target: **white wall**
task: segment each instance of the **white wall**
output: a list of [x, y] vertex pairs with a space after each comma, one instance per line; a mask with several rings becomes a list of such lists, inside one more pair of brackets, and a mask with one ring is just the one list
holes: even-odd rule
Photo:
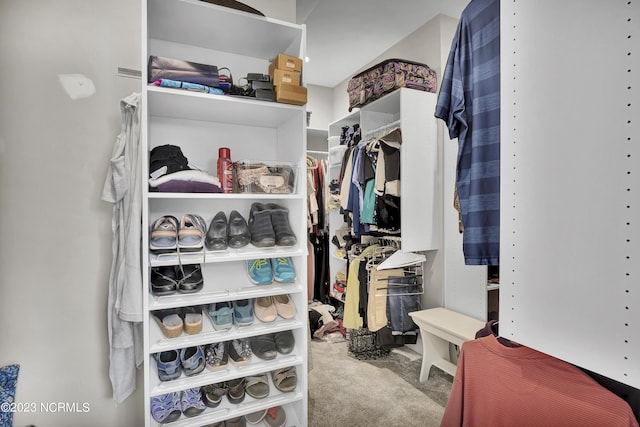
[[[108, 279], [111, 260], [111, 205], [101, 201], [100, 196], [115, 138], [120, 128], [119, 99], [140, 89], [140, 80], [116, 77], [117, 66], [140, 69], [140, 4], [129, 0], [116, 0], [109, 2], [88, 2], [81, 0], [61, 0], [54, 3], [46, 1], [2, 1], [0, 16], [0, 93], [0, 172], [0, 233], [0, 264], [3, 277], [0, 293], [0, 322], [2, 326], [0, 364], [19, 363], [21, 367], [17, 388], [17, 401], [22, 402], [88, 402], [90, 411], [86, 413], [16, 413], [15, 426], [30, 424], [46, 426], [114, 425], [140, 425], [143, 421], [141, 394], [137, 394], [117, 407], [112, 399], [108, 371], [107, 305]], [[81, 73], [94, 83], [95, 95], [73, 101], [58, 82], [58, 75]]]
[[320, 151], [324, 152], [328, 151], [327, 135], [328, 131], [328, 126], [332, 119], [332, 99], [333, 93], [332, 89], [326, 87], [307, 84], [308, 95], [307, 112], [311, 114], [307, 134], [307, 149], [311, 151]]
[[[108, 373], [107, 302], [109, 272], [111, 261], [111, 205], [99, 200], [115, 139], [120, 130], [119, 100], [140, 88], [141, 81], [116, 76], [117, 66], [140, 69], [140, 2], [130, 0], [114, 0], [107, 2], [79, 0], [37, 1], [2, 0], [0, 4], [0, 172], [0, 268], [2, 275], [0, 290], [0, 366], [17, 362], [21, 366], [16, 395], [18, 403], [89, 403], [87, 413], [56, 412], [15, 413], [14, 426], [135, 426], [143, 424], [142, 375], [138, 376], [138, 390], [121, 405], [114, 404]], [[92, 81], [96, 92], [91, 96], [73, 101], [57, 81], [59, 74], [82, 74]], [[269, 16], [295, 22], [295, 0], [255, 0], [246, 2]]]
[[[436, 71], [437, 75], [440, 76], [440, 69], [444, 67], [441, 63], [440, 46], [440, 26], [439, 21], [445, 15], [437, 15], [410, 35], [375, 58], [365, 65], [358, 71], [354, 75], [384, 60], [391, 58], [399, 58], [411, 61], [424, 63]], [[333, 90], [333, 106], [334, 120], [341, 118], [349, 113], [348, 108], [349, 107], [347, 89], [349, 78], [336, 86]]]
[[333, 112], [332, 103], [333, 93], [332, 89], [326, 87], [308, 84], [307, 86], [308, 92], [308, 96], [307, 111], [312, 113], [309, 125], [309, 128], [314, 129], [320, 129], [327, 132], [329, 123], [333, 121]]

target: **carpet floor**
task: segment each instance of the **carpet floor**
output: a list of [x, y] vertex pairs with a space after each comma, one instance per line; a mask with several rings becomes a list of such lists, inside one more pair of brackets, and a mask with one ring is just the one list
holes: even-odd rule
[[372, 427], [383, 426], [424, 427], [439, 426], [451, 388], [452, 377], [435, 367], [432, 368], [429, 380], [424, 383], [418, 381], [421, 365], [421, 356], [407, 347], [395, 348], [388, 356], [370, 360], [360, 360], [348, 351], [347, 340], [326, 339], [321, 341], [315, 339], [310, 342], [311, 358], [311, 370], [308, 377], [309, 399], [309, 427]]

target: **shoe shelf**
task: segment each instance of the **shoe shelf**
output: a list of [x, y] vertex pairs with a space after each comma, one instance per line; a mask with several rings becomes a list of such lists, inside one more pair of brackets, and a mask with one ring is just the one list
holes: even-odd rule
[[153, 267], [177, 265], [180, 263], [185, 264], [194, 264], [225, 263], [246, 260], [266, 258], [289, 257], [293, 257], [306, 255], [306, 248], [300, 245], [297, 245], [292, 247], [276, 246], [269, 248], [259, 248], [250, 244], [242, 248], [236, 249], [227, 249], [223, 251], [201, 251], [188, 253], [182, 252], [178, 255], [178, 252], [172, 253], [159, 254], [149, 253], [149, 265]]
[[155, 296], [149, 293], [148, 300], [149, 311], [179, 307], [201, 305], [217, 302], [256, 298], [270, 295], [293, 294], [302, 292], [307, 290], [298, 284], [289, 283], [265, 285], [246, 287], [233, 290], [209, 290], [209, 283], [205, 280], [203, 290], [190, 294], [183, 294], [179, 293], [167, 296]]
[[[216, 383], [258, 374], [269, 373], [278, 369], [296, 366], [296, 372], [302, 370], [303, 355], [290, 353], [286, 355], [278, 355], [275, 359], [266, 361], [258, 359], [254, 354], [250, 363], [242, 366], [237, 366], [229, 365], [226, 369], [215, 371], [211, 371], [205, 368], [201, 373], [188, 377], [183, 374], [178, 379], [167, 381], [160, 381], [158, 375], [156, 362], [152, 355], [149, 356], [150, 372], [153, 378], [150, 381], [150, 396], [155, 396]], [[274, 396], [281, 393], [287, 396], [291, 393], [282, 393], [272, 385], [270, 389]], [[299, 351], [300, 346], [296, 345], [294, 352]], [[301, 381], [299, 381], [297, 390], [300, 388]]]
[[[256, 399], [246, 396], [244, 401], [238, 404], [231, 404], [224, 398], [219, 407], [205, 409], [203, 413], [193, 418], [188, 418], [183, 415], [177, 421], [169, 423], [158, 424], [154, 422], [154, 427], [160, 427], [164, 426], [173, 427], [199, 427], [205, 425], [209, 425], [226, 420], [232, 417], [242, 416], [277, 406], [281, 406], [286, 412], [286, 427], [305, 426], [307, 421], [301, 422], [292, 406], [293, 403], [303, 400], [305, 396], [300, 392], [296, 391], [291, 393], [285, 393], [275, 396], [269, 396], [263, 399]], [[263, 427], [263, 421], [257, 424]]]
[[301, 321], [294, 319], [281, 319], [268, 323], [263, 323], [256, 319], [252, 325], [246, 326], [240, 326], [234, 325], [231, 329], [223, 330], [216, 330], [213, 326], [210, 317], [208, 316], [205, 307], [203, 315], [203, 327], [200, 333], [193, 335], [184, 334], [175, 338], [166, 338], [155, 324], [151, 324], [149, 341], [150, 345], [150, 352], [155, 353], [171, 350], [175, 350], [192, 346], [202, 345], [265, 334], [276, 332], [289, 329], [296, 329], [305, 326]]

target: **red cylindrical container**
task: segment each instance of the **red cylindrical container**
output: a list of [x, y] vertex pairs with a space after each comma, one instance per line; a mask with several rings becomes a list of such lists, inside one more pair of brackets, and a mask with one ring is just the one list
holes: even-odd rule
[[233, 174], [232, 169], [233, 165], [230, 156], [230, 149], [226, 147], [220, 147], [219, 150], [219, 155], [217, 163], [217, 172], [218, 178], [220, 182], [221, 187], [224, 193], [233, 193]]

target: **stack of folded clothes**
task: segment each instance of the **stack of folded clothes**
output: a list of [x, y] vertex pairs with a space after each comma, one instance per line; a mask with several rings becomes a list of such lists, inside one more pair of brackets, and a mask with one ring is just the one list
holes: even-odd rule
[[150, 191], [155, 192], [180, 192], [203, 193], [221, 193], [222, 189], [218, 178], [200, 170], [191, 168], [187, 159], [182, 152], [180, 147], [168, 144], [152, 148], [150, 155], [150, 175], [149, 179]]

